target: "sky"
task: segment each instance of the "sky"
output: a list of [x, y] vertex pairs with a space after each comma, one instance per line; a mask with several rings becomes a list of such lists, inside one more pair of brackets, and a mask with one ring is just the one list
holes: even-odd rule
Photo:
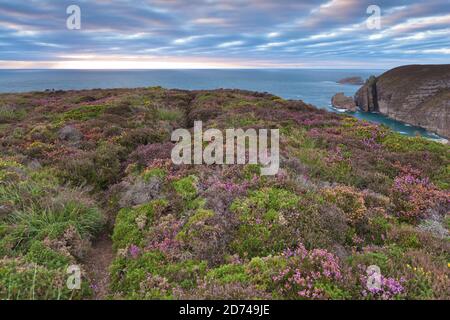
[[[0, 69], [20, 68], [91, 69], [217, 68], [346, 68], [385, 69], [405, 64], [450, 63], [450, 0], [415, 0], [405, 1], [377, 0], [314, 0], [310, 1], [294, 0], [135, 0], [13, 0], [0, 0]], [[74, 22], [72, 14], [66, 11], [70, 5], [77, 5], [80, 9], [81, 29], [72, 29], [67, 28], [67, 19]], [[377, 11], [368, 10], [369, 5], [376, 5], [380, 10], [380, 19], [377, 21]]]

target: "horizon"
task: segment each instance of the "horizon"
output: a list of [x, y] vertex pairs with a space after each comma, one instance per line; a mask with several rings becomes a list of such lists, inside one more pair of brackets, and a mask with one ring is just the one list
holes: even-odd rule
[[[171, 70], [175, 71], [180, 70], [193, 70], [191, 71], [200, 70], [227, 70], [231, 71], [236, 70], [236, 71], [245, 70], [264, 70], [268, 71], [273, 70], [283, 70], [287, 71], [292, 70], [292, 71], [299, 70], [348, 70], [375, 71], [379, 71], [390, 70], [385, 68], [346, 68], [344, 67], [340, 68], [336, 68], [306, 67], [289, 68], [285, 67], [262, 67], [258, 68], [252, 67], [226, 67], [222, 68], [212, 67], [204, 67], [202, 68], [171, 68], [127, 69], [117, 69], [113, 68], [109, 69], [92, 69], [82, 68], [78, 69], [72, 68], [57, 68], [59, 69], [51, 68], [52, 69], [46, 68], [0, 68], [0, 71], [152, 71]], [[400, 65], [396, 67], [402, 67], [408, 65]], [[425, 64], [428, 65], [434, 65], [432, 64]], [[436, 65], [442, 65], [440, 64], [433, 64]]]
[[449, 1], [435, 0], [424, 3], [418, 0], [408, 1], [396, 0], [386, 1], [330, 0], [298, 1], [286, 0], [275, 3], [266, 0], [254, 1], [214, 1], [208, 0], [184, 1], [180, 0], [162, 1], [158, 0], [144, 1], [65, 1], [43, 0], [36, 2], [0, 0], [0, 69], [43, 70], [146, 70], [195, 69], [348, 69], [385, 70], [403, 65], [418, 64], [448, 64], [450, 53], [450, 5]]

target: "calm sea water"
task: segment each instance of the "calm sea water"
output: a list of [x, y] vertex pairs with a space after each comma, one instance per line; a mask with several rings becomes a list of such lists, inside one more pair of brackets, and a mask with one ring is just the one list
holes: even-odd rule
[[[125, 88], [153, 86], [161, 86], [167, 88], [198, 89], [234, 88], [273, 93], [286, 99], [300, 99], [306, 102], [331, 111], [336, 111], [330, 105], [331, 97], [338, 92], [343, 92], [347, 95], [352, 96], [360, 86], [338, 84], [336, 81], [345, 77], [356, 76], [367, 78], [371, 75], [380, 75], [384, 70], [350, 70], [298, 69], [293, 70], [279, 69], [265, 69], [263, 70], [118, 70], [0, 70], [0, 92], [16, 92], [39, 91], [47, 89], [60, 89]], [[420, 128], [411, 126], [388, 118], [381, 115], [362, 112], [350, 113], [358, 118], [384, 124], [405, 135], [414, 135], [419, 134], [428, 138], [436, 139], [440, 137]]]

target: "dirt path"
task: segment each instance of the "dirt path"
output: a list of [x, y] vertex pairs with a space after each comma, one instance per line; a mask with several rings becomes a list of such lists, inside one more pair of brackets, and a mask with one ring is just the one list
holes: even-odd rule
[[112, 246], [112, 241], [109, 234], [105, 232], [105, 233], [99, 236], [93, 243], [92, 247], [88, 253], [85, 260], [85, 267], [90, 279], [92, 288], [94, 292], [94, 300], [101, 300], [106, 298], [109, 292], [109, 267], [114, 257]]

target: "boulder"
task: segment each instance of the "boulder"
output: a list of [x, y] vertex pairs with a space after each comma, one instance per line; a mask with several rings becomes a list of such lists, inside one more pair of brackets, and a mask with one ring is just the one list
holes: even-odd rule
[[78, 129], [73, 126], [69, 125], [67, 125], [60, 129], [58, 133], [59, 139], [75, 144], [79, 143], [83, 137], [83, 135]]

